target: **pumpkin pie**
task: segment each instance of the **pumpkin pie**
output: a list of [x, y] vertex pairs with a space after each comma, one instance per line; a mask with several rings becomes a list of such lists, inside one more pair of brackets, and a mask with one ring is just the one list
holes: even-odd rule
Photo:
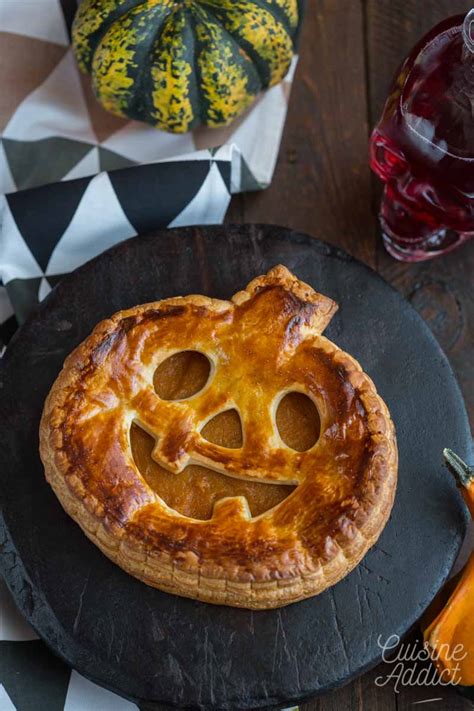
[[164, 591], [213, 603], [256, 609], [275, 608], [318, 594], [348, 574], [377, 540], [391, 512], [397, 480], [397, 448], [390, 412], [357, 361], [322, 335], [338, 305], [302, 282], [283, 266], [277, 266], [226, 301], [196, 295], [166, 299], [122, 311], [97, 325], [92, 333], [67, 359], [45, 403], [40, 429], [40, 449], [47, 479], [65, 510], [104, 554], [130, 574]]

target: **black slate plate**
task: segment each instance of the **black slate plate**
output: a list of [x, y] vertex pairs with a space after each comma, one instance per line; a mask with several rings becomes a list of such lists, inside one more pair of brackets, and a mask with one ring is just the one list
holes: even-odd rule
[[[266, 707], [298, 701], [346, 682], [379, 660], [381, 652], [376, 639], [404, 633], [413, 625], [445, 579], [458, 552], [465, 531], [466, 513], [454, 484], [442, 465], [441, 450], [447, 445], [469, 460], [470, 434], [462, 398], [448, 362], [427, 327], [408, 303], [369, 269], [342, 252], [306, 236], [271, 226], [185, 228], [133, 239], [109, 251], [63, 280], [13, 339], [1, 370], [0, 437], [1, 500], [4, 520], [0, 529], [2, 570], [19, 607], [54, 652], [91, 679], [137, 701], [213, 709]], [[397, 428], [400, 454], [399, 485], [392, 516], [380, 540], [354, 572], [323, 595], [277, 611], [256, 612], [216, 607], [172, 596], [150, 588], [122, 572], [97, 550], [63, 511], [44, 479], [38, 452], [38, 427], [43, 401], [67, 354], [85, 337], [99, 320], [132, 305], [178, 294], [199, 293], [226, 298], [277, 263], [284, 263], [299, 276], [341, 305], [326, 334], [360, 361], [389, 405]]]

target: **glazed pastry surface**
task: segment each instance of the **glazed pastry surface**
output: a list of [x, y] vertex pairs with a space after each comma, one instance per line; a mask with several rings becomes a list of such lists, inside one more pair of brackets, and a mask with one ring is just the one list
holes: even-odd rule
[[97, 325], [92, 334], [69, 356], [46, 401], [40, 428], [40, 448], [47, 478], [63, 506], [101, 550], [126, 571], [161, 590], [214, 603], [261, 609], [281, 606], [321, 592], [347, 574], [377, 540], [390, 514], [397, 480], [397, 452], [394, 428], [387, 408], [359, 364], [322, 335], [338, 305], [299, 280], [284, 267], [277, 266], [226, 302], [202, 296], [176, 297], [122, 311]]

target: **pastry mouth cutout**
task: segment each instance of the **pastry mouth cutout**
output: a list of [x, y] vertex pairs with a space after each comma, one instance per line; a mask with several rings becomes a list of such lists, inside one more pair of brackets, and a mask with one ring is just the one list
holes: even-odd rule
[[322, 335], [338, 306], [279, 265], [225, 302], [201, 296], [177, 297], [119, 312], [104, 322], [70, 355], [45, 404], [40, 431], [40, 448], [46, 476], [66, 511], [77, 521], [89, 538], [126, 571], [162, 590], [211, 602], [258, 609], [281, 606], [321, 592], [349, 572], [378, 538], [390, 513], [396, 488], [397, 454], [394, 428], [387, 408], [359, 364]]

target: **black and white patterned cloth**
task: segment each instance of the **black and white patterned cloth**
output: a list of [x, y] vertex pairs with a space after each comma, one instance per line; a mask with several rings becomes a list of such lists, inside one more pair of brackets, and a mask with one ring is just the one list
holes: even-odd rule
[[158, 227], [171, 227], [222, 222], [230, 200], [231, 180], [232, 146], [224, 146], [220, 149], [199, 151], [188, 158], [184, 157], [157, 163], [122, 169], [0, 196], [0, 275], [5, 289], [3, 321], [14, 313], [20, 324], [36, 306], [47, 295], [61, 277], [116, 243]]
[[[275, 167], [296, 58], [285, 81], [268, 91], [245, 116], [226, 129], [210, 131], [204, 128], [181, 137], [165, 134], [143, 124], [113, 117], [105, 113], [93, 98], [88, 78], [79, 75], [69, 44], [69, 30], [77, 5], [76, 0], [0, 0], [0, 355], [14, 331], [64, 275], [123, 239], [158, 228], [217, 223], [223, 221], [232, 193], [263, 188], [269, 184]], [[0, 711], [129, 711], [137, 706], [90, 682], [55, 657], [36, 636], [17, 611], [4, 584], [0, 578]]]

